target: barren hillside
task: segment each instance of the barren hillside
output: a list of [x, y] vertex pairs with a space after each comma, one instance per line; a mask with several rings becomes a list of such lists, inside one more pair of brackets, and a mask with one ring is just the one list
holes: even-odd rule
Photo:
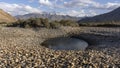
[[1, 9], [0, 10], [0, 23], [3, 22], [8, 22], [6, 23], [11, 22], [13, 22], [17, 20], [9, 14], [4, 11]]

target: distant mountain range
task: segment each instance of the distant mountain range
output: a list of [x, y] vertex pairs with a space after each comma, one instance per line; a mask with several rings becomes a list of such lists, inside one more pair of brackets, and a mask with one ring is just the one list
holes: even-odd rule
[[61, 15], [54, 13], [45, 13], [47, 12], [43, 13], [31, 13], [23, 15], [19, 15], [15, 16], [15, 18], [1, 9], [0, 10], [0, 22], [13, 22], [17, 20], [15, 19], [22, 19], [37, 18], [48, 18], [50, 20], [57, 20], [58, 21], [63, 19], [64, 20], [74, 20], [80, 22], [78, 23], [82, 23], [86, 22], [84, 23], [88, 22], [86, 23], [93, 22], [109, 22], [113, 21], [117, 22], [120, 21], [120, 7], [110, 12], [103, 14], [92, 17], [74, 17], [67, 15]]
[[57, 20], [58, 21], [63, 19], [64, 20], [73, 20], [77, 21], [81, 19], [81, 17], [74, 17], [67, 15], [60, 15], [53, 13], [55, 14], [47, 13], [40, 13], [42, 14], [38, 13], [28, 13], [30, 14], [20, 15], [15, 16], [16, 19], [23, 19], [36, 18], [48, 18], [50, 20]]
[[82, 19], [77, 22], [81, 23], [85, 23], [84, 22], [86, 23], [93, 22], [110, 22], [115, 21], [116, 22], [120, 21], [120, 7], [110, 12], [103, 14], [92, 17], [87, 17]]
[[8, 23], [11, 22], [15, 22], [17, 20], [15, 18], [6, 12], [1, 9], [0, 10], [0, 23], [4, 23], [4, 22]]

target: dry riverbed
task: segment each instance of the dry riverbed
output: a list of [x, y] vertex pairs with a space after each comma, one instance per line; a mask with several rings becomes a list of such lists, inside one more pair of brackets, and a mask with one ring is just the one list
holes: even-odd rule
[[[90, 68], [88, 67], [95, 68], [110, 68], [108, 67], [120, 68], [120, 35], [120, 28], [110, 28], [92, 27], [79, 27], [81, 28], [76, 27], [72, 28], [73, 27], [62, 27], [58, 29], [47, 29], [43, 28], [39, 29], [29, 29], [5, 27], [0, 27], [0, 68], [2, 67], [13, 68], [13, 67], [18, 68], [20, 67], [25, 68], [30, 68], [34, 67], [39, 68], [81, 68]], [[63, 37], [70, 37], [68, 36], [73, 36], [75, 37], [82, 38], [87, 41], [90, 45], [87, 49], [88, 50], [82, 51], [77, 50], [65, 51], [66, 50], [57, 51], [41, 46], [41, 43], [50, 38]]]

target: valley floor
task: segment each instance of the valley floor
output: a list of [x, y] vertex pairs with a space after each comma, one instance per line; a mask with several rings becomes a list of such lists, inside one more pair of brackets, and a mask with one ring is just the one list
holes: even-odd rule
[[[4, 27], [0, 27], [0, 67], [6, 67], [11, 68], [15, 67], [17, 68], [22, 67], [29, 68], [33, 67], [40, 68], [80, 68], [80, 67], [87, 68], [91, 67], [94, 68], [110, 68], [108, 67], [120, 68], [120, 28], [112, 28], [94, 27], [62, 27], [58, 29], [47, 29], [43, 28], [39, 29], [28, 29], [18, 28]], [[59, 50], [57, 51], [43, 47], [41, 44], [44, 41], [51, 38], [55, 38], [58, 37], [74, 37], [81, 38], [88, 42], [89, 43], [89, 47], [84, 51], [64, 51], [66, 50], [59, 51]]]

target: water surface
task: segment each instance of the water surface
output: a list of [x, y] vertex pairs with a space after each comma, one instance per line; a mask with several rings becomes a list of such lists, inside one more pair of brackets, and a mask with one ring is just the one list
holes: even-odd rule
[[44, 46], [45, 46], [52, 49], [57, 50], [85, 50], [87, 48], [88, 44], [88, 43], [83, 40], [75, 38], [53, 38], [55, 39], [51, 39], [44, 42]]

